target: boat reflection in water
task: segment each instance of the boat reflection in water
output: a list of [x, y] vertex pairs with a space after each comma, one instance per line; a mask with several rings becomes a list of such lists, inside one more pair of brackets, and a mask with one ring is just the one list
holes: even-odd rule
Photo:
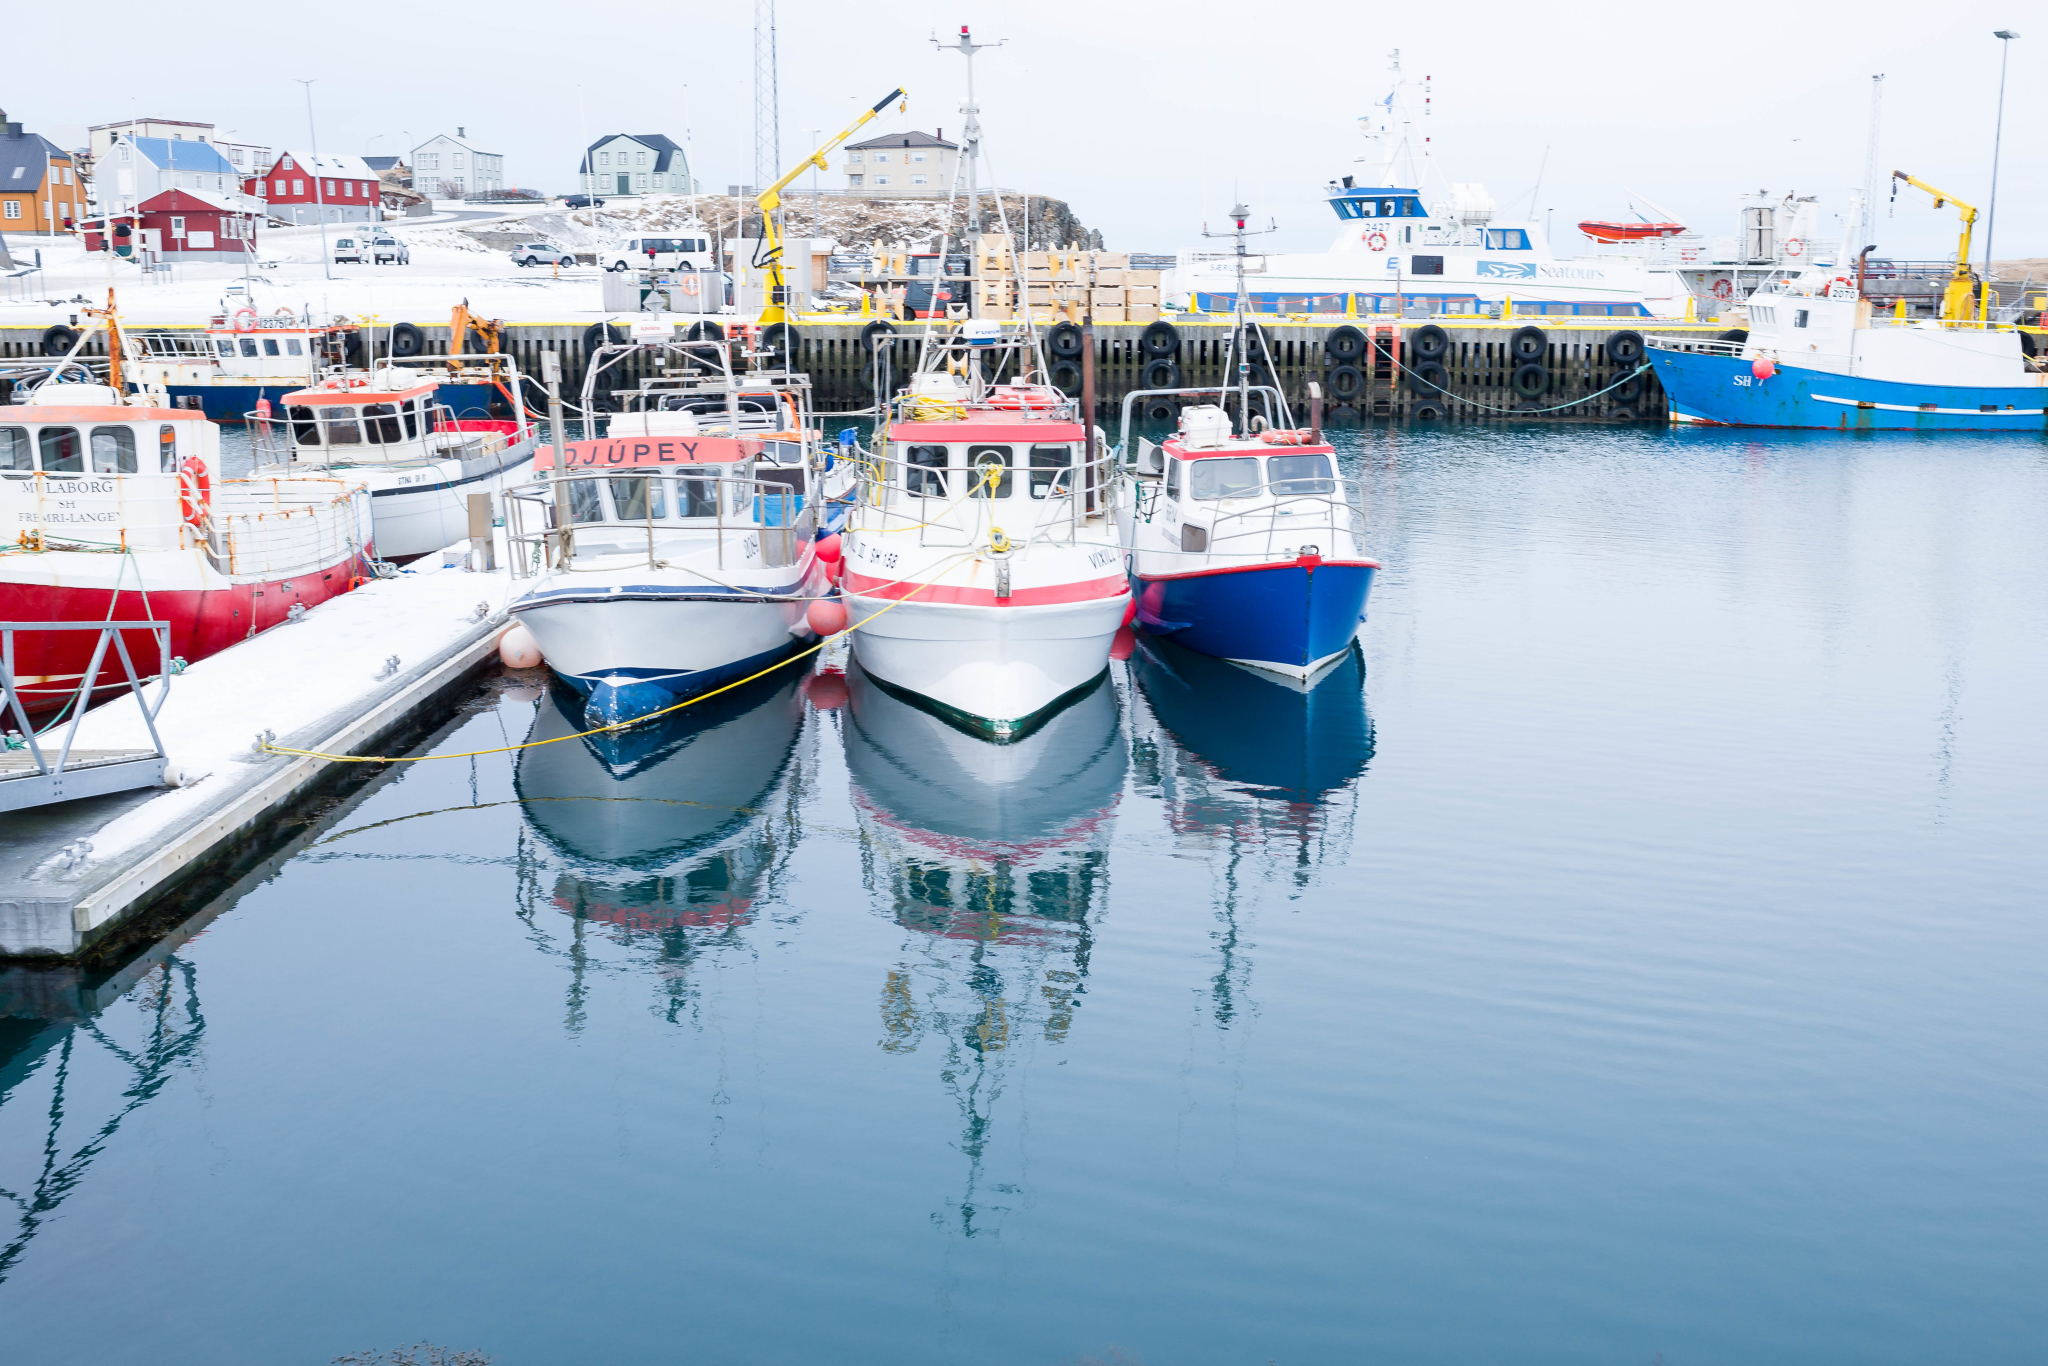
[[881, 984], [881, 1048], [899, 1054], [931, 1046], [942, 1053], [942, 1079], [961, 1107], [969, 1171], [965, 1193], [947, 1221], [972, 1238], [998, 1213], [978, 1199], [1008, 1050], [1065, 1040], [1085, 990], [1093, 917], [1106, 899], [1112, 829], [1128, 765], [1117, 691], [1108, 677], [1023, 739], [999, 745], [972, 736], [880, 687], [854, 664], [847, 675], [850, 715], [843, 729], [853, 802], [867, 851], [867, 885], [880, 907], [910, 934], [903, 957]]
[[1141, 638], [1128, 667], [1137, 684], [1131, 718], [1133, 756], [1139, 782], [1162, 797], [1178, 851], [1203, 854], [1216, 881], [1218, 968], [1211, 982], [1212, 1014], [1226, 1028], [1239, 1012], [1250, 968], [1242, 950], [1241, 902], [1253, 884], [1283, 882], [1291, 894], [1311, 885], [1319, 868], [1351, 849], [1357, 814], [1358, 783], [1373, 757], [1375, 738], [1364, 695], [1364, 663], [1356, 644], [1323, 669], [1302, 681], [1233, 664], [1156, 638]]
[[[514, 786], [538, 848], [521, 833], [521, 914], [540, 932], [539, 911], [548, 904], [571, 917], [570, 944], [549, 943], [573, 961], [572, 1026], [578, 1018], [589, 933], [602, 931], [617, 945], [656, 944], [670, 997], [670, 1019], [694, 998], [686, 970], [702, 954], [736, 945], [794, 844], [792, 827], [773, 797], [797, 755], [806, 717], [797, 673], [792, 671], [620, 732], [568, 740], [519, 751]], [[582, 731], [583, 700], [557, 684], [539, 699], [530, 742]]]

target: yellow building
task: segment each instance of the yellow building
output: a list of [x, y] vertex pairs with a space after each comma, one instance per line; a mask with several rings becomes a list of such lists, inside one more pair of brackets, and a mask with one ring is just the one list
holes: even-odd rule
[[56, 235], [86, 215], [86, 195], [70, 154], [39, 135], [25, 133], [20, 123], [8, 121], [4, 111], [0, 111], [0, 233], [28, 233]]

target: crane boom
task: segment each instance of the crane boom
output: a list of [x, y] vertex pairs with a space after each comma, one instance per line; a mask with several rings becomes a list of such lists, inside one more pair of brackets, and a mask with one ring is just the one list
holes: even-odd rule
[[753, 264], [767, 269], [769, 286], [766, 304], [759, 320], [763, 325], [788, 321], [788, 294], [782, 261], [783, 241], [774, 216], [781, 204], [780, 193], [809, 166], [828, 171], [827, 156], [855, 132], [877, 116], [890, 104], [901, 100], [907, 109], [907, 93], [900, 87], [893, 90], [806, 157], [779, 180], [759, 193], [755, 201], [762, 214], [762, 250]]
[[1962, 227], [1953, 275], [1944, 291], [1940, 314], [1943, 320], [1958, 321], [1967, 320], [1972, 316], [1975, 284], [1969, 265], [1973, 231], [1978, 212], [1976, 207], [1910, 174], [1895, 169], [1893, 173], [1895, 199], [1897, 182], [1902, 181], [1933, 196], [1936, 210], [1951, 204], [1960, 211]]

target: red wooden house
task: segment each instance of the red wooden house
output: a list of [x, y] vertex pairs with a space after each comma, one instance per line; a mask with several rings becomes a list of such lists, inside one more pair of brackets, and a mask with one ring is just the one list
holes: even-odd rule
[[[114, 215], [116, 222], [127, 222], [136, 233], [133, 244], [157, 251], [159, 259], [184, 261], [229, 260], [254, 252], [259, 213], [241, 205], [233, 196], [208, 191], [172, 188], [141, 202], [134, 210]], [[84, 233], [88, 252], [102, 251], [101, 227], [89, 219]]]
[[379, 178], [360, 157], [327, 155], [312, 157], [287, 152], [281, 155], [265, 175], [248, 177], [243, 183], [244, 192], [266, 203], [270, 217], [305, 224], [324, 222], [373, 222], [379, 220]]

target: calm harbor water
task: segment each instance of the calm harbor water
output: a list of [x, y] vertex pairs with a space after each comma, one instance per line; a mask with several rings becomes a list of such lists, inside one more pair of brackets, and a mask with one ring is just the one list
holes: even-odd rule
[[[50, 1017], [0, 1020], [0, 1342], [9, 1361], [305, 1363], [423, 1340], [523, 1364], [652, 1361], [932, 1363], [2037, 1362], [2048, 1345], [2047, 783], [2048, 445], [2025, 440], [1644, 431], [1340, 432], [1384, 564], [1358, 654], [1304, 692], [1166, 648], [1142, 654], [1026, 743], [1000, 750], [959, 735], [853, 675], [844, 705], [819, 711], [794, 682], [769, 682], [662, 729], [394, 771], [336, 808], [154, 955]], [[545, 689], [497, 678], [422, 749], [459, 754], [575, 729]]]

